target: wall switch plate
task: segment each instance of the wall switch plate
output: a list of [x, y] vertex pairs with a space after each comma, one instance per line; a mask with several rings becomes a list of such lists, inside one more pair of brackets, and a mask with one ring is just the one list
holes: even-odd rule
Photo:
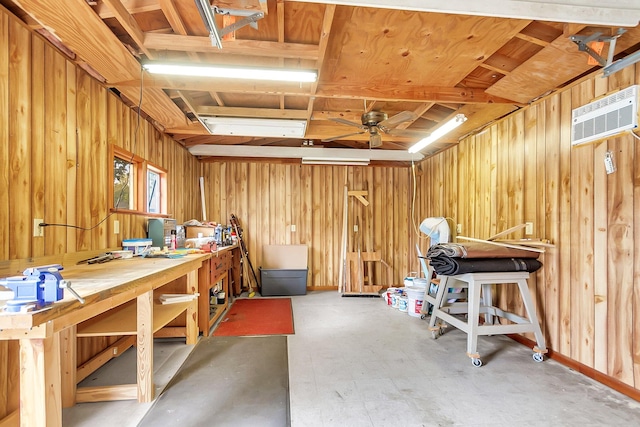
[[291, 232], [296, 232], [296, 226], [297, 225], [293, 224], [291, 226]]
[[532, 235], [533, 235], [533, 222], [526, 222], [525, 225], [525, 235], [529, 236]]
[[43, 237], [44, 235], [44, 229], [40, 224], [44, 222], [44, 220], [39, 218], [35, 218], [33, 221], [33, 237]]
[[456, 233], [462, 233], [462, 224], [457, 224], [456, 229]]
[[114, 234], [119, 234], [120, 230], [119, 229], [120, 225], [118, 220], [115, 220], [113, 223], [113, 228]]

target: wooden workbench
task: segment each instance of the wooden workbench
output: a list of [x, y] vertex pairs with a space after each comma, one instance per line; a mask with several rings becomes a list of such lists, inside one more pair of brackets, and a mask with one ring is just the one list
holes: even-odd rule
[[[198, 289], [198, 271], [211, 254], [203, 254], [174, 259], [154, 258], [140, 258], [112, 261], [107, 263], [66, 267], [61, 274], [86, 301], [83, 305], [66, 292], [64, 299], [39, 311], [24, 313], [1, 313], [0, 318], [0, 340], [17, 339], [20, 345], [20, 423], [24, 426], [62, 426], [62, 407], [72, 405], [76, 398], [76, 325], [124, 304], [135, 301], [135, 316], [123, 317], [119, 323], [127, 331], [135, 330], [137, 353], [137, 384], [111, 387], [101, 391], [93, 390], [90, 394], [102, 400], [115, 398], [124, 399], [136, 398], [141, 402], [151, 401], [154, 397], [153, 370], [153, 332], [166, 320], [187, 311], [186, 343], [195, 344], [198, 335], [197, 318], [197, 300], [159, 309], [160, 305], [154, 302], [153, 290], [186, 275], [188, 293], [195, 293]], [[105, 329], [97, 333], [124, 332]]]

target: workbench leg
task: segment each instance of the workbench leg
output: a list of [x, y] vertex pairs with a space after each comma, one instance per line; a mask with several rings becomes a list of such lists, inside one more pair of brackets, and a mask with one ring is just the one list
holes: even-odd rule
[[77, 375], [77, 348], [76, 325], [65, 329], [60, 332], [61, 360], [61, 371], [62, 407], [67, 408], [75, 405], [76, 401]]
[[478, 329], [479, 323], [479, 312], [481, 288], [481, 284], [476, 284], [473, 279], [468, 285], [468, 317], [467, 324], [468, 328], [467, 351], [468, 356], [474, 359], [479, 359], [477, 352]]
[[544, 336], [541, 330], [540, 324], [537, 317], [536, 310], [531, 297], [529, 288], [526, 280], [519, 280], [517, 282], [525, 307], [527, 317], [532, 325], [535, 338], [536, 338], [537, 345], [541, 353], [546, 353], [546, 345]]
[[[196, 344], [199, 333], [198, 328], [198, 299], [195, 299], [187, 309], [186, 314], [186, 344]], [[198, 292], [198, 272], [195, 270], [187, 274], [187, 293], [192, 294]]]
[[34, 339], [20, 339], [20, 423], [21, 427], [46, 426], [62, 427], [61, 383], [60, 364], [60, 333], [54, 333], [51, 337]]
[[154, 396], [153, 371], [153, 290], [137, 297], [137, 380], [138, 402], [149, 402], [153, 400]]

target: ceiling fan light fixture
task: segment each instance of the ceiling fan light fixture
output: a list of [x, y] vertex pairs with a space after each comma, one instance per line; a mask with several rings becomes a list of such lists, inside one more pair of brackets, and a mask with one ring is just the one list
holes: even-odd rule
[[159, 74], [198, 77], [227, 78], [257, 80], [269, 81], [298, 82], [302, 83], [313, 82], [317, 81], [317, 72], [313, 70], [298, 70], [288, 69], [227, 66], [184, 64], [177, 63], [147, 62], [143, 64], [143, 68], [151, 74]]
[[443, 125], [438, 128], [434, 131], [427, 137], [419, 141], [408, 149], [409, 153], [416, 153], [423, 149], [440, 138], [446, 134], [450, 132], [459, 126], [467, 120], [466, 116], [463, 114], [458, 114]]

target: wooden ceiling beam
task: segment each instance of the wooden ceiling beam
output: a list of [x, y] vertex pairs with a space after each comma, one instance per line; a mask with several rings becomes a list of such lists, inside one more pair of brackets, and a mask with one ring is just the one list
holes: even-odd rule
[[487, 94], [482, 90], [477, 89], [419, 86], [402, 86], [392, 85], [385, 87], [378, 86], [373, 88], [358, 85], [336, 84], [321, 84], [319, 89], [315, 95], [317, 97], [330, 98], [361, 99], [382, 101], [437, 102], [448, 102], [464, 104], [479, 104], [500, 103], [513, 104], [514, 101]]
[[[121, 0], [124, 7], [128, 10], [130, 14], [134, 14], [158, 10], [160, 7], [157, 0]], [[98, 2], [99, 3], [93, 8], [101, 19], [115, 18], [115, 15], [112, 9], [102, 2]]]
[[196, 114], [201, 115], [233, 117], [265, 118], [276, 119], [290, 119], [305, 120], [307, 117], [307, 111], [305, 110], [256, 108], [232, 107], [202, 106], [198, 106], [196, 109]]
[[116, 19], [133, 40], [139, 48], [149, 59], [153, 59], [153, 56], [150, 52], [144, 45], [145, 35], [134, 18], [128, 11], [120, 0], [102, 0], [102, 2], [108, 6], [113, 12]]
[[428, 103], [424, 103], [418, 107], [414, 110], [414, 114], [416, 115], [416, 119], [407, 121], [402, 123], [397, 126], [396, 125], [396, 129], [406, 129], [417, 120], [421, 117], [429, 110], [435, 105], [435, 102], [426, 102]]
[[212, 46], [209, 37], [172, 34], [165, 34], [146, 32], [145, 37], [145, 48], [163, 51], [180, 51], [222, 54], [231, 54], [249, 56], [257, 56], [277, 58], [288, 58], [310, 60], [317, 60], [319, 56], [318, 46], [310, 44], [292, 43], [281, 43], [268, 41], [250, 40], [233, 40], [225, 41], [223, 49]]
[[[214, 91], [222, 93], [237, 93], [267, 95], [276, 95], [309, 96], [309, 84], [303, 84], [283, 82], [266, 82], [248, 81], [214, 78], [205, 78], [174, 76], [168, 76], [145, 74], [144, 81], [145, 87], [153, 87], [161, 89], [167, 89], [201, 91]], [[117, 86], [130, 86], [135, 87], [139, 86], [139, 80], [121, 81], [113, 84]]]

